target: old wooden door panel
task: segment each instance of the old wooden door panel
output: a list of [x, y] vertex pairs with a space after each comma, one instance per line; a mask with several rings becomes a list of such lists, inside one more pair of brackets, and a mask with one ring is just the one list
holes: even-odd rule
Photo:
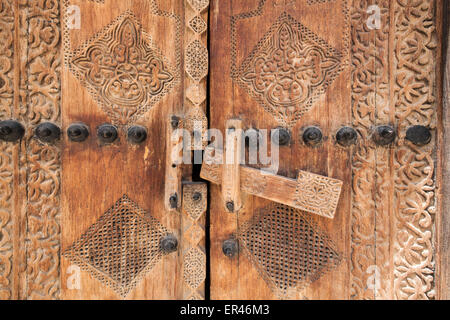
[[[435, 265], [438, 258], [436, 226], [440, 215], [437, 188], [440, 167], [434, 164], [439, 155], [438, 141], [440, 106], [439, 79], [439, 46], [442, 5], [440, 1], [424, 0], [406, 4], [401, 1], [355, 1], [266, 0], [234, 1], [213, 1], [211, 9], [211, 127], [222, 129], [229, 118], [241, 118], [245, 128], [272, 129], [281, 126], [291, 131], [290, 146], [280, 147], [280, 174], [295, 179], [298, 169], [342, 180], [344, 184], [335, 219], [323, 218], [243, 194], [243, 207], [236, 213], [230, 213], [224, 205], [220, 187], [212, 185], [211, 223], [211, 297], [217, 299], [272, 299], [281, 298], [306, 299], [436, 299], [436, 282]], [[428, 144], [418, 146], [406, 138], [406, 131], [417, 124], [433, 134]], [[307, 146], [303, 138], [305, 129], [312, 126], [320, 127], [324, 140], [316, 147]], [[239, 239], [239, 254], [232, 259], [222, 253], [223, 241], [235, 237]], [[394, 142], [388, 143], [376, 133], [386, 131], [385, 138], [396, 134]], [[356, 144], [352, 146], [352, 135], [342, 134], [351, 128], [357, 132]], [[245, 188], [265, 188], [261, 185], [246, 185]], [[377, 128], [383, 125], [391, 128]]]
[[[155, 1], [127, 1], [98, 3], [90, 1], [70, 1], [70, 5], [79, 6], [81, 15], [81, 29], [64, 30], [64, 58], [62, 92], [63, 127], [68, 128], [72, 123], [82, 122], [89, 126], [91, 134], [89, 139], [81, 143], [66, 141], [62, 156], [63, 171], [62, 176], [62, 246], [68, 259], [63, 258], [61, 268], [63, 298], [113, 298], [117, 296], [112, 287], [127, 297], [133, 281], [148, 264], [154, 264], [128, 298], [153, 298], [168, 299], [177, 297], [177, 255], [162, 256], [154, 247], [158, 248], [161, 235], [168, 232], [180, 237], [178, 220], [175, 215], [167, 214], [164, 205], [165, 152], [166, 144], [164, 137], [171, 112], [179, 112], [183, 97], [180, 89], [181, 73], [181, 22], [182, 8], [179, 2], [165, 2], [164, 8], [159, 8]], [[108, 214], [123, 234], [115, 230], [116, 226], [98, 227], [98, 232], [83, 238], [84, 244], [75, 245], [71, 251], [70, 247], [124, 195], [136, 204], [119, 204]], [[118, 127], [118, 139], [111, 144], [100, 143], [97, 137], [97, 128], [106, 123], [112, 124]], [[133, 145], [127, 138], [127, 129], [134, 125], [144, 126], [148, 132], [148, 139], [143, 144]], [[135, 212], [158, 220], [158, 224], [145, 225], [145, 221], [135, 221], [120, 212], [136, 205], [146, 213]], [[81, 266], [85, 272], [81, 272], [81, 289], [65, 288], [64, 284], [74, 271], [66, 271], [73, 265]], [[120, 242], [119, 235], [126, 241], [128, 236], [139, 232], [140, 244]], [[152, 248], [152, 252], [145, 257], [139, 245]], [[161, 83], [150, 83], [153, 71]], [[144, 232], [154, 233], [154, 238]]]
[[[2, 177], [0, 258], [0, 298], [8, 299], [203, 299], [206, 264], [204, 229], [206, 205], [206, 189], [204, 184], [191, 183], [191, 167], [172, 167], [170, 144], [171, 118], [177, 115], [179, 122], [189, 128], [191, 117], [183, 121], [184, 113], [204, 121], [205, 100], [204, 96], [208, 62], [206, 45], [208, 1], [191, 1], [129, 0], [125, 1], [95, 0], [30, 1], [5, 0], [0, 2], [1, 36], [1, 69], [0, 78], [1, 120], [17, 120], [26, 130], [20, 142], [1, 142], [2, 158], [1, 165]], [[127, 131], [134, 126], [144, 127], [147, 139], [139, 144], [131, 141]], [[115, 128], [119, 137], [109, 144], [98, 137], [99, 128], [105, 124], [110, 125], [109, 129], [102, 129], [104, 140], [111, 137], [111, 130]], [[172, 234], [178, 241], [178, 251], [164, 254], [163, 247], [169, 248], [174, 243], [161, 241]], [[165, 193], [177, 190], [176, 208], [167, 208], [170, 199]], [[8, 136], [8, 124], [2, 123], [2, 138]], [[89, 133], [88, 137], [77, 143], [86, 127]], [[166, 177], [176, 177], [168, 185]]]

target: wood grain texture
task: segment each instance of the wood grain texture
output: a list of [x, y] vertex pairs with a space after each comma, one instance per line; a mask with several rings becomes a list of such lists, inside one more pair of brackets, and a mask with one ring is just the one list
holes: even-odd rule
[[442, 186], [442, 212], [440, 242], [439, 246], [440, 252], [440, 275], [441, 279], [440, 284], [440, 299], [445, 300], [450, 300], [450, 244], [448, 240], [450, 237], [450, 186], [450, 54], [449, 45], [450, 41], [449, 22], [450, 5], [445, 1], [443, 10], [444, 24], [443, 22], [444, 37], [446, 34], [446, 41], [443, 41], [443, 46], [442, 48], [444, 65], [443, 100], [443, 128], [444, 132], [443, 143], [443, 152], [442, 161], [443, 165]]
[[[437, 299], [441, 276], [435, 271], [441, 253], [437, 249], [441, 217], [439, 192], [440, 126], [439, 86], [442, 1], [423, 0], [407, 4], [401, 1], [253, 1], [231, 1], [228, 5], [216, 0], [212, 3], [211, 76], [211, 126], [223, 129], [222, 123], [229, 118], [238, 116], [243, 120], [245, 128], [272, 129], [281, 125], [291, 130], [292, 138], [290, 145], [280, 149], [280, 174], [293, 178], [299, 169], [344, 180], [343, 195], [334, 220], [329, 222], [317, 217], [318, 225], [332, 236], [343, 256], [343, 263], [290, 298], [353, 299]], [[257, 268], [243, 255], [230, 260], [219, 252], [220, 244], [260, 211], [267, 209], [268, 202], [248, 196], [236, 220], [211, 203], [212, 265], [212, 298], [275, 298], [266, 281], [255, 272]], [[306, 72], [295, 74], [303, 80], [300, 84], [290, 72], [299, 72], [296, 55], [309, 56], [303, 51], [313, 47], [321, 56], [310, 63], [315, 66], [315, 79], [322, 81], [315, 88]], [[423, 125], [432, 131], [432, 141], [424, 146], [416, 146], [405, 138], [407, 129], [414, 125]], [[381, 147], [374, 142], [374, 128], [381, 125], [392, 125], [398, 137], [391, 146]], [[333, 138], [342, 126], [353, 126], [359, 135], [357, 145], [349, 148], [340, 147]], [[300, 136], [304, 128], [313, 125], [321, 128], [325, 138], [319, 147], [311, 148], [303, 143]], [[375, 12], [380, 18], [378, 27], [368, 23]], [[258, 236], [259, 245], [265, 245], [265, 234]], [[213, 199], [218, 189], [212, 186]], [[232, 58], [223, 58], [230, 50]]]
[[[182, 299], [184, 290], [183, 283], [178, 280], [182, 278], [182, 255], [179, 251], [167, 254], [160, 251], [160, 242], [165, 235], [173, 234], [180, 244], [182, 235], [179, 211], [166, 211], [165, 182], [173, 183], [181, 199], [181, 174], [177, 168], [171, 178], [178, 181], [166, 180], [166, 171], [169, 148], [170, 119], [173, 114], [183, 114], [184, 88], [183, 54], [184, 46], [184, 3], [179, 1], [161, 1], [151, 0], [98, 2], [73, 0], [64, 2], [66, 9], [69, 4], [79, 6], [81, 14], [81, 29], [64, 29], [63, 105], [62, 109], [63, 129], [75, 122], [83, 122], [90, 127], [90, 137], [82, 143], [75, 143], [64, 137], [62, 184], [62, 246], [64, 254], [81, 237], [85, 242], [72, 250], [79, 258], [92, 260], [90, 269], [81, 269], [78, 288], [71, 283], [79, 265], [72, 255], [64, 255], [61, 266], [62, 299]], [[118, 139], [110, 144], [100, 143], [97, 137], [97, 128], [104, 123], [113, 123], [118, 129]], [[131, 144], [127, 138], [127, 129], [133, 125], [141, 125], [148, 130], [148, 139], [141, 144]], [[103, 58], [97, 59], [99, 53]]]
[[[318, 175], [303, 171], [299, 171], [297, 179], [293, 179], [271, 174], [258, 169], [241, 165], [239, 168], [239, 188], [241, 192], [292, 207], [325, 217], [333, 219], [338, 205], [342, 188], [342, 181]], [[231, 174], [225, 172], [225, 165], [209, 164], [205, 162], [202, 166], [201, 175], [202, 178], [214, 184], [220, 184]], [[222, 153], [216, 149], [213, 153], [219, 158], [223, 157]]]
[[[289, 147], [280, 147], [280, 170], [277, 174], [296, 180], [298, 169], [346, 181], [343, 187], [341, 202], [334, 220], [313, 218], [316, 224], [337, 243], [337, 251], [342, 254], [343, 260], [339, 266], [291, 297], [299, 299], [308, 298], [338, 299], [348, 297], [350, 243], [349, 220], [351, 190], [348, 182], [351, 178], [350, 150], [337, 146], [333, 137], [342, 124], [347, 124], [351, 122], [349, 81], [350, 73], [345, 67], [348, 63], [349, 56], [346, 43], [349, 39], [348, 28], [348, 19], [343, 1], [334, 1], [321, 4], [293, 1], [295, 8], [291, 5], [284, 6], [283, 1], [213, 1], [211, 7], [211, 63], [210, 80], [211, 113], [210, 126], [224, 131], [225, 121], [236, 116], [243, 120], [244, 128], [274, 129], [281, 125], [291, 126], [292, 141]], [[211, 205], [211, 298], [216, 299], [279, 299], [263, 279], [244, 253], [231, 259], [221, 252], [222, 242], [240, 230], [243, 224], [251, 220], [256, 213], [270, 205], [269, 201], [250, 196], [243, 199], [243, 207], [237, 215], [229, 213], [214, 200]], [[285, 48], [283, 37], [300, 35], [306, 28], [310, 30], [305, 39], [295, 38], [297, 55], [305, 54], [301, 50], [316, 49], [326, 61], [320, 61], [326, 65], [337, 74], [329, 77], [325, 73], [317, 76], [325, 78], [329, 85], [318, 88], [312, 96], [304, 97], [280, 110], [274, 110], [272, 102], [281, 99], [283, 103], [289, 99], [283, 90], [278, 97], [271, 96], [269, 87], [257, 89], [251, 79], [273, 79], [276, 75], [276, 50]], [[307, 148], [299, 136], [303, 128], [310, 125], [320, 126], [325, 135], [324, 141], [318, 148]], [[218, 186], [211, 185], [212, 199], [219, 199]], [[258, 58], [273, 64], [273, 68], [264, 65], [258, 70]], [[287, 71], [297, 62], [281, 60]], [[272, 112], [283, 111], [289, 112], [275, 117]], [[259, 70], [268, 70], [267, 74], [258, 74]], [[312, 79], [308, 78], [304, 81], [310, 86]], [[303, 114], [300, 119], [295, 120], [299, 114]], [[317, 104], [308, 106], [314, 100]], [[323, 21], [333, 21], [332, 25]]]

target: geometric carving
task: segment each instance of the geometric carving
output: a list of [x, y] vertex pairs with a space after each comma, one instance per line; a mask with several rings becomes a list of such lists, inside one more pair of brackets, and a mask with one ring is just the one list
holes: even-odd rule
[[296, 207], [300, 207], [304, 210], [310, 212], [329, 218], [333, 218], [336, 211], [341, 191], [342, 181], [333, 179], [304, 171], [299, 171], [298, 184], [296, 190]]
[[[184, 128], [187, 132], [191, 133], [191, 138], [192, 146], [193, 150], [201, 150], [208, 144], [207, 137], [208, 120], [203, 110], [203, 108], [194, 106], [189, 108], [187, 112], [183, 121]], [[201, 134], [201, 136], [198, 135]]]
[[191, 7], [199, 12], [203, 11], [205, 9], [209, 6], [209, 0], [187, 0], [187, 1], [191, 6]]
[[[183, 187], [183, 209], [186, 214], [193, 220], [191, 221], [197, 221], [202, 215], [206, 211], [207, 205], [207, 184], [188, 184]], [[196, 197], [200, 194], [200, 198]]]
[[183, 278], [185, 285], [183, 295], [183, 299], [201, 300], [205, 298], [203, 297], [205, 288], [202, 284], [206, 277], [206, 258], [204, 245], [205, 227], [204, 219], [207, 206], [207, 187], [206, 183], [187, 183], [183, 185], [183, 197], [181, 223], [183, 232], [183, 241], [181, 244], [181, 249], [183, 253], [183, 262], [182, 266]]
[[186, 49], [186, 72], [193, 80], [198, 81], [202, 79], [207, 75], [208, 69], [208, 51], [206, 47], [197, 39], [189, 44]]
[[205, 21], [199, 16], [196, 16], [189, 21], [189, 25], [193, 31], [199, 34], [204, 32], [207, 29], [207, 25]]
[[204, 87], [204, 86], [198, 84], [194, 84], [192, 85], [186, 89], [186, 96], [190, 101], [196, 105], [199, 105], [206, 100], [206, 91]]
[[69, 62], [70, 69], [115, 123], [126, 124], [140, 117], [165, 95], [176, 83], [173, 71], [148, 34], [142, 28], [140, 24], [131, 12], [127, 11], [81, 47], [73, 52]]
[[291, 127], [305, 113], [311, 109], [313, 105], [326, 91], [329, 86], [337, 77], [341, 71], [341, 54], [306, 27], [297, 21], [285, 12], [280, 16], [276, 22], [258, 43], [233, 76], [234, 80], [253, 98], [282, 125]]
[[328, 238], [310, 219], [308, 215], [298, 210], [284, 205], [272, 204], [265, 208], [241, 228], [237, 236], [245, 252], [269, 287], [281, 298], [288, 298], [296, 291], [317, 280], [327, 271], [334, 268], [340, 263], [341, 259], [333, 244]]
[[168, 231], [154, 218], [150, 216], [135, 203], [125, 195], [117, 202], [68, 249], [63, 253], [66, 257], [96, 278], [104, 284], [109, 286], [124, 298], [155, 265], [163, 255], [160, 246], [160, 239], [167, 235]]
[[202, 240], [203, 239], [205, 232], [205, 231], [202, 227], [195, 223], [194, 223], [191, 228], [190, 228], [186, 231], [184, 236], [189, 242], [192, 246], [197, 246], [201, 239]]
[[198, 247], [193, 247], [186, 253], [184, 257], [183, 270], [183, 278], [185, 283], [193, 290], [195, 290], [202, 284], [206, 277], [206, 267], [205, 269], [206, 261], [206, 256]]

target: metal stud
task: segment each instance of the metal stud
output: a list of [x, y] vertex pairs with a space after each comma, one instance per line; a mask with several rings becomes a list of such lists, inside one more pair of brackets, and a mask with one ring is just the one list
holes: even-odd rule
[[238, 250], [238, 241], [235, 239], [229, 239], [224, 241], [222, 246], [222, 250], [225, 256], [232, 258], [237, 254]]
[[176, 194], [172, 194], [174, 195], [170, 196], [169, 200], [170, 206], [172, 209], [176, 209], [178, 206], [178, 195]]
[[406, 133], [406, 139], [410, 141], [414, 144], [418, 146], [422, 146], [426, 145], [430, 143], [432, 138], [431, 130], [425, 126], [417, 125], [409, 128], [408, 129]]
[[45, 122], [37, 126], [35, 130], [35, 134], [38, 139], [43, 142], [48, 143], [52, 143], [59, 139], [61, 134], [61, 131], [59, 127], [54, 124], [49, 122]]
[[232, 213], [233, 213], [235, 209], [234, 202], [232, 201], [230, 201], [226, 203], [226, 206], [229, 212]]
[[305, 129], [302, 137], [305, 144], [311, 147], [315, 147], [321, 143], [323, 139], [323, 135], [321, 130], [318, 127], [312, 126]]
[[67, 131], [67, 134], [70, 140], [74, 142], [82, 142], [86, 140], [89, 136], [89, 130], [88, 126], [82, 123], [77, 123], [70, 125]]
[[10, 120], [0, 121], [0, 140], [6, 141], [9, 142], [15, 142], [19, 140], [23, 137], [25, 133], [25, 129], [22, 124], [21, 125], [18, 121]]
[[140, 144], [144, 142], [147, 138], [147, 129], [141, 126], [133, 126], [128, 129], [128, 139], [131, 143], [136, 144]]
[[336, 140], [341, 146], [346, 147], [356, 144], [357, 138], [357, 134], [356, 130], [350, 127], [343, 127], [337, 132], [336, 136]]
[[179, 127], [180, 119], [178, 116], [173, 115], [171, 118], [171, 125], [173, 129], [177, 129]]
[[175, 237], [174, 235], [167, 235], [161, 239], [160, 246], [161, 249], [163, 253], [168, 254], [177, 251], [178, 247], [178, 241]]
[[281, 146], [288, 146], [291, 140], [291, 134], [289, 130], [285, 128], [279, 127], [278, 127], [272, 135], [272, 141], [278, 145]]
[[391, 144], [395, 141], [396, 135], [395, 129], [393, 127], [385, 125], [381, 125], [383, 126], [377, 126], [374, 131], [373, 135], [373, 139], [376, 144], [382, 146], [386, 146]]
[[112, 125], [108, 124], [105, 124], [98, 127], [97, 131], [97, 135], [99, 139], [102, 143], [113, 143], [118, 137], [118, 132], [116, 127]]
[[199, 202], [202, 198], [202, 194], [200, 192], [196, 192], [192, 195], [192, 199], [197, 202], [198, 200]]

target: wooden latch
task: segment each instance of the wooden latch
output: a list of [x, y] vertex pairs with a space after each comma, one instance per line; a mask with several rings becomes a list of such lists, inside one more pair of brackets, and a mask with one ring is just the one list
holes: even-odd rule
[[343, 182], [339, 180], [304, 171], [299, 171], [297, 180], [273, 174], [262, 170], [241, 165], [239, 160], [242, 153], [241, 145], [243, 138], [241, 134], [236, 134], [237, 130], [242, 128], [242, 120], [227, 120], [226, 126], [227, 130], [226, 134], [225, 159], [223, 151], [210, 147], [206, 148], [201, 173], [202, 178], [213, 183], [222, 185], [222, 192], [225, 208], [231, 212], [238, 211], [242, 205], [241, 192], [256, 196], [293, 207], [314, 214], [333, 219], [338, 205]]

